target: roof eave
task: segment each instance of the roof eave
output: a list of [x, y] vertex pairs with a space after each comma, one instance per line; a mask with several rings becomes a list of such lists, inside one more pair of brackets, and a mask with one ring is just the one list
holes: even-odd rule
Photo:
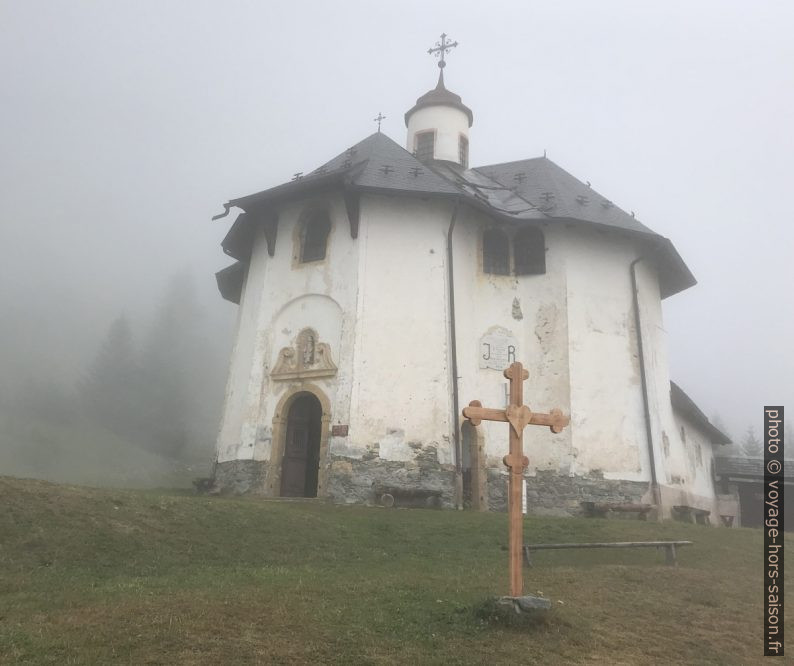
[[471, 109], [464, 104], [450, 101], [446, 101], [442, 103], [429, 101], [431, 102], [419, 102], [406, 112], [404, 116], [405, 125], [408, 127], [409, 118], [412, 114], [421, 109], [436, 106], [445, 106], [455, 108], [463, 112], [468, 117], [468, 125], [470, 128], [473, 124], [473, 113]]
[[248, 212], [249, 208], [254, 208], [264, 204], [274, 203], [290, 199], [297, 195], [323, 187], [343, 185], [350, 185], [366, 161], [362, 162], [342, 171], [337, 171], [325, 174], [307, 176], [246, 196], [228, 201], [228, 207], [239, 207]]
[[616, 234], [625, 234], [633, 238], [641, 239], [650, 244], [650, 249], [653, 254], [658, 254], [664, 262], [665, 271], [660, 271], [659, 285], [661, 298], [664, 299], [696, 285], [697, 281], [670, 240], [653, 232], [648, 232], [620, 227], [599, 222], [571, 217], [557, 217], [546, 214], [547, 219], [553, 222], [580, 224], [586, 227], [597, 227], [605, 231]]
[[671, 388], [670, 392], [671, 404], [673, 408], [689, 418], [705, 431], [709, 437], [710, 441], [714, 444], [724, 445], [733, 443], [729, 437], [716, 428], [694, 402], [679, 385], [672, 381], [670, 383]]
[[237, 261], [237, 262], [215, 273], [217, 286], [222, 297], [226, 300], [239, 305], [241, 298], [244, 281], [247, 268], [245, 262]]

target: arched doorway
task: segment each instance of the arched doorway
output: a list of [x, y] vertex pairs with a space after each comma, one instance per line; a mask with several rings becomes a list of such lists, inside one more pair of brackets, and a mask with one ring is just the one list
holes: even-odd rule
[[306, 392], [298, 395], [291, 403], [287, 416], [286, 435], [281, 467], [280, 495], [284, 497], [316, 497], [318, 489], [318, 478], [322, 421], [322, 407], [319, 400], [311, 393]]

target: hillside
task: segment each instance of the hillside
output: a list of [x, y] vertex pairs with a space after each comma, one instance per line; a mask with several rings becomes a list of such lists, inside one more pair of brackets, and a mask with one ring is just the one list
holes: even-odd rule
[[544, 623], [507, 625], [477, 613], [483, 601], [506, 587], [506, 515], [446, 511], [385, 509], [203, 497], [145, 491], [101, 490], [0, 477], [0, 663], [82, 664], [427, 663], [747, 664], [761, 662], [761, 532], [720, 529], [673, 523], [655, 524], [624, 520], [527, 519], [525, 532], [532, 541], [691, 539], [696, 545], [681, 550], [678, 568], [667, 567], [655, 550], [539, 552], [534, 569], [527, 570], [527, 592], [540, 591], [554, 601], [553, 610]]
[[3, 419], [0, 414], [0, 470], [3, 474], [21, 477], [32, 477], [46, 480], [106, 487], [134, 487], [138, 488], [171, 487], [191, 488], [192, 479], [209, 475], [212, 451], [206, 450], [188, 451], [181, 461], [170, 460], [124, 439], [95, 423], [76, 417], [53, 421], [35, 418], [17, 419]]

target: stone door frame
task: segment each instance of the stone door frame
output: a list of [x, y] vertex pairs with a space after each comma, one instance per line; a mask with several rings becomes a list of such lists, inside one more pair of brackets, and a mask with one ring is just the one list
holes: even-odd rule
[[287, 424], [290, 409], [295, 400], [304, 394], [311, 394], [318, 400], [322, 409], [320, 429], [317, 493], [317, 497], [327, 497], [328, 475], [328, 441], [331, 420], [330, 407], [330, 401], [324, 392], [316, 385], [309, 383], [301, 383], [289, 387], [288, 391], [279, 401], [273, 414], [273, 447], [271, 455], [270, 468], [272, 472], [267, 484], [267, 496], [280, 497], [283, 456], [286, 444]]

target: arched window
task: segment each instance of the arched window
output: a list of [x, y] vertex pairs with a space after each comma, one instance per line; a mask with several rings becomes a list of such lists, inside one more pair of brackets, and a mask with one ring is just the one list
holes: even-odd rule
[[509, 242], [505, 233], [498, 229], [488, 229], [483, 234], [483, 272], [486, 273], [500, 275], [509, 275], [510, 271], [509, 258]]
[[514, 270], [516, 275], [525, 275], [542, 274], [546, 273], [545, 260], [545, 241], [543, 233], [537, 228], [524, 228], [517, 232], [514, 241]]
[[323, 210], [318, 210], [309, 214], [304, 221], [301, 233], [301, 246], [300, 261], [303, 263], [321, 260], [325, 258], [328, 237], [331, 228], [331, 224], [329, 216], [327, 212]]

